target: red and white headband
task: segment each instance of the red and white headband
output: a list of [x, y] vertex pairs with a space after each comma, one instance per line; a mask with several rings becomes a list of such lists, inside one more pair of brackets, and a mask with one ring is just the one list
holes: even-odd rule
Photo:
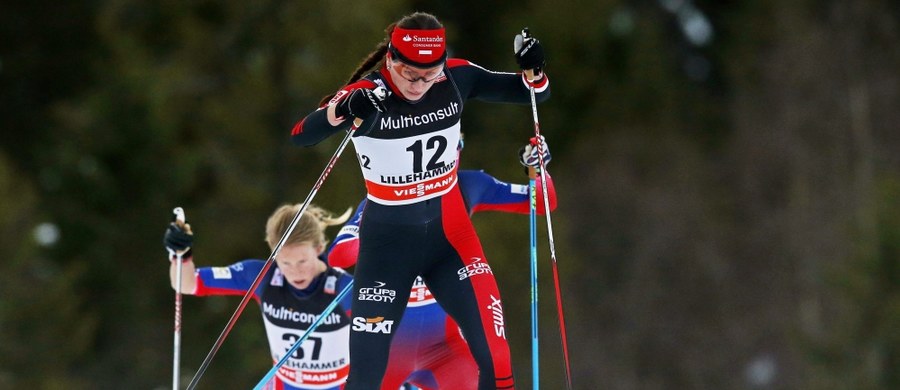
[[444, 28], [427, 30], [415, 29], [404, 29], [399, 27], [395, 27], [391, 36], [390, 48], [391, 54], [401, 61], [414, 66], [422, 68], [428, 68], [436, 66], [446, 60], [446, 41]]

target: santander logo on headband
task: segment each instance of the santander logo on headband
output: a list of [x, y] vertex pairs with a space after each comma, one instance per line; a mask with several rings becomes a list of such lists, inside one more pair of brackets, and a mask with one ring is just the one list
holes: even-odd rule
[[391, 46], [395, 49], [394, 54], [398, 55], [400, 60], [415, 66], [428, 67], [434, 66], [445, 60], [446, 51], [445, 34], [445, 29], [418, 30], [404, 29], [399, 27], [395, 27], [392, 33], [391, 40]]

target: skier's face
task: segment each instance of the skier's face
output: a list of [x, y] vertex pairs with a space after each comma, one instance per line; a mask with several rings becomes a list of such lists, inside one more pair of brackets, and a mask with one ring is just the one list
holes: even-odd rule
[[424, 69], [408, 65], [400, 61], [389, 60], [388, 61], [388, 68], [392, 79], [404, 98], [411, 101], [416, 101], [422, 98], [427, 91], [431, 88], [435, 81], [443, 75], [443, 64], [430, 68]]
[[314, 247], [311, 243], [298, 243], [283, 246], [276, 259], [277, 264], [285, 278], [291, 285], [298, 289], [302, 289], [307, 288], [312, 280], [326, 269], [326, 264], [317, 258], [322, 249]]

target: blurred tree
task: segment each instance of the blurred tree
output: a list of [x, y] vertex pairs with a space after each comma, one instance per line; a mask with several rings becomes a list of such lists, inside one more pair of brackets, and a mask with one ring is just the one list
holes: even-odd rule
[[54, 122], [50, 120], [52, 107], [58, 101], [76, 96], [95, 81], [91, 76], [90, 63], [97, 55], [96, 36], [91, 29], [90, 23], [95, 9], [87, 2], [58, 2], [38, 0], [37, 1], [4, 3], [0, 8], [0, 115], [3, 119], [3, 130], [0, 134], [0, 150], [9, 156], [8, 161], [17, 169], [24, 169], [32, 175], [37, 175], [36, 151], [53, 138]]
[[[302, 201], [339, 141], [332, 138], [313, 148], [296, 148], [287, 142], [290, 126], [336, 88], [383, 37], [385, 26], [412, 9], [435, 12], [448, 28], [451, 53], [491, 69], [513, 71], [511, 37], [526, 25], [546, 45], [554, 96], [539, 108], [541, 127], [553, 148], [552, 168], [561, 199], [554, 226], [577, 388], [701, 389], [899, 388], [896, 278], [900, 124], [900, 6], [887, 0], [835, 1], [654, 1], [624, 0], [504, 3], [411, 1], [251, 2], [150, 2], [129, 0], [58, 4], [42, 1], [3, 5], [0, 14], [0, 171], [0, 326], [0, 388], [161, 388], [169, 385], [173, 307], [160, 238], [174, 206], [184, 206], [197, 234], [197, 262], [214, 266], [269, 254], [262, 240], [265, 217], [279, 204]], [[521, 216], [484, 214], [474, 220], [503, 291], [519, 387], [530, 387], [528, 318], [527, 223]], [[466, 105], [464, 168], [483, 168], [507, 182], [525, 180], [511, 154], [534, 132], [529, 106]], [[241, 319], [201, 382], [203, 388], [250, 387], [270, 365], [259, 321]], [[192, 376], [238, 300], [225, 298], [186, 299], [182, 372]], [[549, 389], [563, 381], [544, 227], [540, 228], [542, 384]], [[334, 211], [355, 205], [364, 192], [356, 165], [348, 149], [315, 201]], [[252, 304], [243, 317], [260, 315]]]
[[[0, 388], [87, 388], [86, 383], [74, 369], [81, 358], [90, 352], [90, 346], [95, 337], [98, 315], [95, 309], [87, 304], [83, 296], [75, 287], [79, 279], [85, 276], [85, 264], [57, 264], [50, 259], [38, 244], [53, 245], [57, 238], [58, 230], [52, 222], [41, 221], [48, 216], [38, 210], [37, 192], [29, 180], [17, 176], [5, 156], [0, 153], [0, 255], [4, 260], [0, 265], [0, 337]], [[53, 372], [55, 375], [34, 375], [34, 372]]]

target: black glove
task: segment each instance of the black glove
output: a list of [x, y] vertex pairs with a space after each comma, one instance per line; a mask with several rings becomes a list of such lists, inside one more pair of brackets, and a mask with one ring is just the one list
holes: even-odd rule
[[[532, 137], [527, 145], [523, 146], [519, 151], [518, 157], [521, 164], [526, 167], [532, 167], [538, 169], [540, 168], [540, 163], [537, 146], [538, 142], [536, 137]], [[543, 158], [545, 167], [551, 161], [551, 156], [548, 145], [542, 136], [540, 136], [541, 147], [543, 154]]]
[[192, 258], [192, 252], [193, 234], [190, 228], [190, 225], [185, 224], [183, 229], [173, 221], [169, 225], [165, 233], [163, 242], [170, 255], [170, 260], [174, 260], [177, 254], [181, 253], [182, 259], [186, 260]]
[[531, 36], [527, 27], [520, 33], [516, 35], [514, 41], [514, 49], [515, 57], [520, 69], [527, 70], [534, 70], [535, 75], [539, 75], [542, 69], [545, 65], [545, 60], [544, 51], [539, 40]]
[[386, 95], [384, 88], [379, 88], [373, 89], [359, 88], [352, 91], [351, 94], [339, 102], [335, 108], [335, 112], [338, 117], [348, 118], [353, 117], [365, 120], [376, 113], [385, 112], [385, 107], [384, 102]]

